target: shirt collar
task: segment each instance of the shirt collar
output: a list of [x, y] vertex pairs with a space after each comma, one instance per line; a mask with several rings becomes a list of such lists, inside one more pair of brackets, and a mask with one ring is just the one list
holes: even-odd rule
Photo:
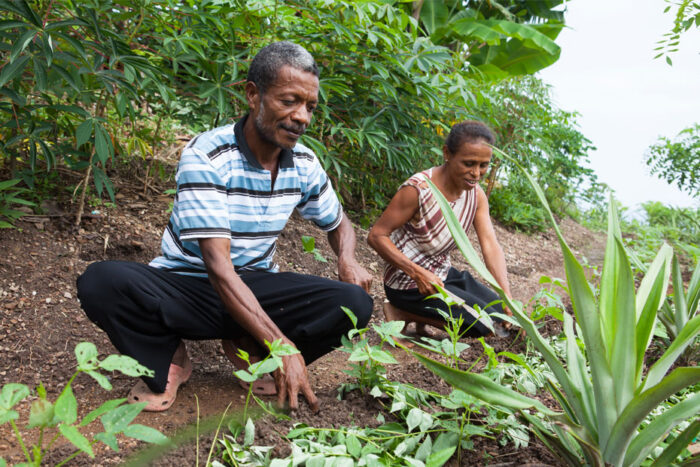
[[[234, 124], [234, 135], [239, 149], [250, 165], [261, 170], [263, 169], [257, 158], [256, 158], [245, 139], [243, 128], [250, 114], [247, 114]], [[294, 168], [293, 155], [293, 150], [286, 149], [282, 148], [279, 157], [279, 168]]]

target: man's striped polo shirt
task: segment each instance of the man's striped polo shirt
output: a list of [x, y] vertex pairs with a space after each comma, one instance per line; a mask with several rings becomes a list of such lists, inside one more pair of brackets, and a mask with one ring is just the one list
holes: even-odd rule
[[301, 144], [296, 144], [292, 150], [282, 150], [275, 185], [271, 187], [271, 172], [262, 168], [246, 142], [242, 132], [247, 116], [234, 125], [224, 126], [199, 135], [186, 146], [182, 153], [176, 176], [177, 191], [171, 216], [162, 238], [162, 255], [150, 262], [151, 266], [190, 275], [207, 275], [197, 240], [203, 238], [231, 238], [230, 254], [236, 271], [253, 270], [278, 270], [273, 261], [277, 238], [295, 208], [303, 218], [313, 220], [322, 230], [329, 231], [335, 229], [343, 218], [342, 208], [327, 176], [313, 152]]

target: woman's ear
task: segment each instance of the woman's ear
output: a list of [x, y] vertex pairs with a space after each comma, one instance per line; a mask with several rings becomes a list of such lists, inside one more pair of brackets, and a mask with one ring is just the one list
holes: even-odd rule
[[443, 145], [443, 149], [442, 147], [444, 161], [447, 163], [449, 161], [451, 154], [447, 146], [445, 145]]

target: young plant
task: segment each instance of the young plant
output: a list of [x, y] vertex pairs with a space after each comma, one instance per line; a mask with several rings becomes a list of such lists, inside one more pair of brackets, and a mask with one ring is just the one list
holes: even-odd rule
[[[536, 400], [499, 385], [485, 376], [457, 370], [418, 354], [413, 353], [424, 365], [459, 389], [492, 404], [510, 408], [530, 423], [533, 432], [568, 465], [640, 465], [677, 423], [700, 411], [700, 393], [695, 394], [654, 419], [640, 432], [640, 425], [656, 407], [673, 394], [700, 381], [700, 368], [679, 367], [666, 374], [681, 354], [700, 334], [700, 316], [691, 319], [663, 355], [644, 373], [644, 356], [651, 340], [658, 309], [663, 303], [670, 274], [672, 250], [667, 244], [661, 248], [635, 293], [635, 282], [622, 240], [617, 213], [611, 200], [608, 216], [608, 239], [598, 301], [589, 285], [583, 269], [564, 239], [549, 208], [543, 192], [528, 172], [522, 169], [513, 159], [494, 148], [496, 152], [514, 163], [530, 181], [552, 224], [562, 249], [569, 291], [576, 321], [567, 312], [563, 316], [567, 346], [564, 365], [559, 359], [551, 346], [540, 334], [520, 302], [508, 298], [478, 256], [447, 202], [436, 187], [431, 186], [458, 246], [471, 265], [501, 296], [543, 357], [556, 379], [547, 385], [564, 412], [554, 411]], [[679, 443], [698, 434], [697, 424], [692, 424], [678, 437]], [[585, 353], [577, 346], [577, 334], [585, 343]], [[539, 415], [529, 414], [534, 409]]]
[[15, 186], [22, 181], [19, 179], [12, 179], [0, 182], [0, 228], [10, 228], [14, 227], [14, 222], [26, 214], [22, 211], [17, 210], [12, 207], [18, 204], [26, 206], [35, 206], [35, 203], [24, 199], [19, 196], [30, 191], [25, 188], [15, 188]]
[[[382, 364], [394, 364], [398, 363], [393, 356], [382, 348], [385, 342], [395, 347], [394, 338], [403, 338], [401, 331], [406, 323], [402, 321], [395, 321], [385, 322], [378, 326], [372, 325], [381, 339], [380, 345], [370, 345], [366, 335], [370, 328], [357, 329], [357, 318], [351, 310], [345, 307], [341, 307], [352, 322], [354, 328], [349, 331], [347, 337], [343, 335], [341, 341], [342, 345], [338, 350], [350, 354], [349, 358], [351, 369], [344, 372], [355, 378], [356, 382], [343, 384], [339, 389], [339, 399], [344, 394], [358, 388], [364, 393], [373, 388], [382, 382], [387, 369]], [[358, 336], [359, 340], [352, 342], [353, 336]]]
[[327, 259], [323, 256], [315, 246], [315, 238], [311, 236], [302, 236], [301, 238], [303, 247], [305, 252], [313, 254], [315, 260], [321, 262], [326, 263]]
[[[146, 368], [130, 357], [122, 355], [110, 355], [102, 361], [98, 360], [98, 353], [94, 343], [82, 342], [75, 347], [77, 370], [70, 379], [54, 403], [47, 400], [46, 388], [40, 384], [37, 388], [37, 399], [31, 405], [27, 429], [38, 429], [37, 442], [33, 445], [27, 445], [16, 423], [20, 416], [15, 409], [20, 402], [30, 396], [31, 390], [24, 384], [12, 383], [5, 384], [0, 392], [0, 424], [9, 423], [29, 465], [40, 466], [44, 457], [52, 448], [61, 436], [78, 449], [56, 466], [61, 466], [82, 452], [94, 458], [93, 445], [99, 441], [116, 451], [119, 450], [116, 435], [120, 434], [150, 443], [163, 444], [169, 439], [155, 429], [147, 426], [131, 423], [147, 403], [125, 404], [126, 398], [109, 400], [78, 421], [78, 403], [72, 389], [72, 383], [79, 374], [84, 373], [92, 377], [106, 390], [111, 390], [112, 386], [107, 377], [99, 371], [118, 371], [126, 375], [136, 377], [153, 375], [152, 371]], [[104, 431], [97, 433], [91, 441], [81, 433], [79, 428], [86, 426], [98, 418], [102, 421]], [[45, 445], [44, 437], [49, 429], [53, 433], [49, 442]], [[5, 461], [0, 457], [0, 465], [5, 465]]]

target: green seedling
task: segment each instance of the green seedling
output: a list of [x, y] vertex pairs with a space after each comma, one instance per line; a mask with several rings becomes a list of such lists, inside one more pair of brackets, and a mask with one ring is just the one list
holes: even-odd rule
[[[119, 449], [116, 435], [120, 434], [150, 443], [162, 444], [168, 442], [168, 438], [155, 429], [144, 425], [131, 423], [143, 409], [146, 403], [132, 404], [125, 404], [126, 398], [108, 400], [97, 408], [78, 421], [78, 403], [72, 389], [72, 384], [76, 377], [83, 373], [93, 378], [103, 389], [112, 390], [109, 378], [100, 371], [112, 372], [117, 371], [131, 377], [152, 376], [153, 372], [140, 364], [132, 358], [124, 355], [110, 355], [100, 361], [94, 343], [82, 342], [75, 347], [75, 354], [77, 361], [77, 369], [54, 402], [48, 401], [46, 389], [41, 383], [36, 389], [37, 398], [31, 405], [26, 430], [38, 430], [37, 442], [32, 445], [27, 445], [16, 424], [20, 414], [15, 410], [19, 403], [28, 398], [32, 393], [27, 385], [15, 383], [5, 384], [0, 392], [0, 424], [9, 423], [26, 459], [26, 465], [40, 466], [44, 458], [61, 437], [78, 449], [56, 465], [61, 466], [81, 453], [94, 457], [93, 446], [100, 441], [115, 451]], [[100, 418], [104, 431], [96, 433], [90, 441], [79, 429]], [[45, 443], [46, 434], [51, 434], [50, 440]], [[5, 465], [5, 461], [0, 457], [0, 465]]]
[[328, 262], [326, 258], [319, 252], [315, 245], [315, 238], [311, 236], [302, 236], [301, 238], [303, 247], [305, 252], [313, 254], [315, 260], [324, 263]]

